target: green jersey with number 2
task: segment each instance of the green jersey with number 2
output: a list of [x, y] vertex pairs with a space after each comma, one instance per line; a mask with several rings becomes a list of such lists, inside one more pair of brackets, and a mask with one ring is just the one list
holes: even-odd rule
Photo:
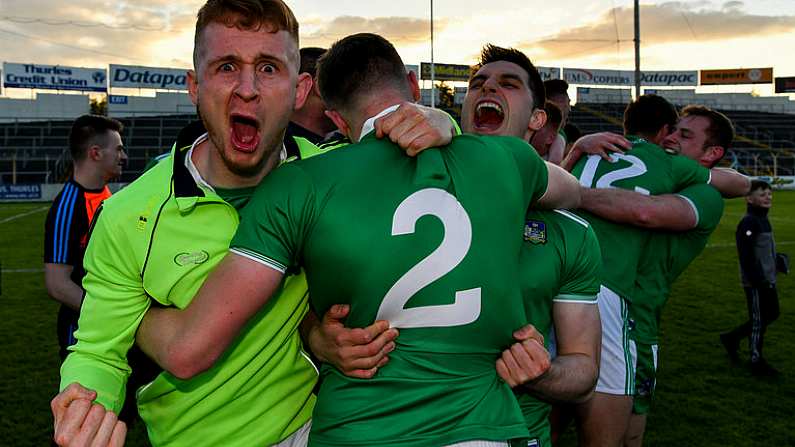
[[282, 166], [264, 179], [245, 211], [230, 250], [279, 270], [302, 266], [307, 274], [311, 304], [320, 316], [336, 303], [351, 304], [347, 327], [362, 327], [382, 318], [401, 330], [389, 362], [370, 380], [353, 379], [326, 365], [321, 373], [323, 380], [313, 418], [310, 445], [383, 446], [437, 446], [475, 439], [504, 440], [528, 436], [520, 408], [510, 388], [496, 375], [495, 362], [502, 350], [513, 344], [512, 332], [527, 323], [519, 286], [518, 267], [525, 210], [547, 190], [547, 172], [544, 163], [526, 142], [508, 137], [456, 136], [447, 149], [430, 149], [411, 159], [391, 142], [375, 139], [371, 133], [362, 142], [313, 158]]
[[[686, 157], [669, 153], [660, 147], [645, 140], [631, 136], [627, 138], [633, 143], [632, 149], [624, 154], [611, 153], [610, 161], [606, 161], [597, 155], [591, 155], [580, 160], [572, 171], [583, 186], [593, 188], [623, 188], [646, 194], [656, 195], [677, 191], [693, 184], [708, 183], [710, 177], [709, 170]], [[580, 214], [590, 222], [599, 240], [602, 252], [603, 268], [601, 273], [603, 284], [622, 297], [631, 300], [638, 264], [650, 232], [630, 226], [615, 223], [586, 212]]]

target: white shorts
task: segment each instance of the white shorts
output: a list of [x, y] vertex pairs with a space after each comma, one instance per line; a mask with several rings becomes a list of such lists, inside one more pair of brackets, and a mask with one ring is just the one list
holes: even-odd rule
[[470, 441], [465, 441], [449, 445], [446, 447], [508, 447], [509, 443], [505, 441], [498, 441], [476, 440], [472, 440]]
[[608, 394], [619, 395], [633, 395], [635, 388], [636, 346], [629, 340], [628, 313], [627, 302], [611, 290], [602, 286], [598, 295], [598, 301], [602, 330], [602, 341], [599, 376], [595, 391]]
[[309, 433], [310, 433], [312, 421], [310, 420], [295, 432], [287, 438], [277, 444], [274, 444], [273, 447], [306, 447], [308, 444]]

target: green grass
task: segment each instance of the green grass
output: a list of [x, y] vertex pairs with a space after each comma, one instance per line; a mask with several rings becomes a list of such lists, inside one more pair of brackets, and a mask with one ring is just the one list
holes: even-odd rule
[[[708, 247], [677, 282], [663, 318], [658, 389], [650, 417], [646, 440], [646, 446], [694, 446], [795, 445], [790, 412], [795, 399], [795, 360], [790, 354], [795, 348], [792, 332], [795, 322], [794, 277], [780, 276], [778, 285], [781, 304], [781, 317], [767, 331], [764, 355], [784, 374], [779, 380], [764, 380], [752, 377], [745, 365], [731, 366], [718, 340], [718, 334], [742, 322], [747, 316], [745, 300], [738, 278], [738, 266], [733, 231], [744, 211], [743, 200], [728, 201], [723, 221], [711, 239]], [[46, 294], [41, 271], [43, 229], [47, 204], [0, 204], [0, 259], [2, 266], [0, 337], [5, 343], [0, 355], [0, 445], [47, 446], [52, 424], [48, 403], [57, 390], [59, 366], [55, 333], [57, 306]], [[795, 193], [776, 192], [771, 219], [780, 251], [795, 254]], [[139, 426], [128, 437], [128, 446], [146, 445], [144, 433]], [[32, 214], [9, 221], [3, 220], [28, 212]], [[573, 444], [570, 434], [563, 445]], [[742, 355], [748, 354], [744, 345]]]

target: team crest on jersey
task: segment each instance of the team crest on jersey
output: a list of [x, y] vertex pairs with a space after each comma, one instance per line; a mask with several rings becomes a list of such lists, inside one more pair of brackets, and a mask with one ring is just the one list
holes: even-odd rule
[[541, 221], [531, 220], [527, 220], [524, 231], [524, 239], [534, 244], [543, 244], [547, 242], [547, 237], [545, 223]]

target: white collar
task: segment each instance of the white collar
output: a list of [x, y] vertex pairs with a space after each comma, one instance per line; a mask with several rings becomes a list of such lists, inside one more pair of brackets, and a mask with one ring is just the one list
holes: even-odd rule
[[366, 120], [363, 125], [362, 130], [359, 137], [359, 141], [368, 134], [374, 131], [375, 121], [379, 118], [392, 112], [396, 110], [400, 107], [400, 104], [396, 104], [386, 108], [376, 115]]
[[[187, 153], [185, 159], [185, 165], [189, 172], [192, 176], [197, 185], [203, 189], [215, 192], [214, 188], [204, 179], [192, 160], [192, 155], [195, 148], [204, 141], [208, 139], [208, 133], [205, 133], [196, 139]], [[279, 164], [283, 163], [287, 157], [286, 145], [282, 144], [279, 156]]]

